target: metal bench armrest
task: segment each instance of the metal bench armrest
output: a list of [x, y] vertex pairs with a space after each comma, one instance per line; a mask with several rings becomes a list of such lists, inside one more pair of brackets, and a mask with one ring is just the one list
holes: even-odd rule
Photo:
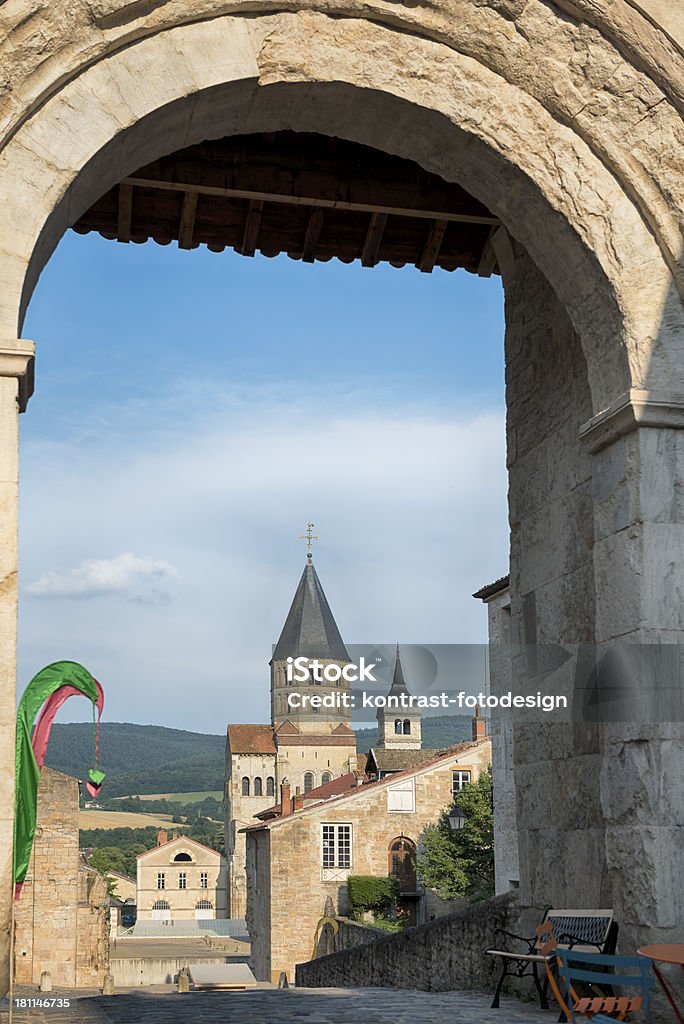
[[527, 944], [529, 948], [528, 948], [527, 953], [533, 953], [535, 944], [536, 937], [521, 936], [501, 928], [496, 928], [494, 934], [503, 936], [507, 939], [513, 939]]

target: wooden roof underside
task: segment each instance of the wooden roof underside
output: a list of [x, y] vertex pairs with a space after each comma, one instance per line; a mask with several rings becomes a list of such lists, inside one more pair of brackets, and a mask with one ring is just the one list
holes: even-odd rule
[[103, 195], [72, 227], [80, 234], [96, 231], [113, 241], [142, 243], [151, 238], [162, 245], [177, 241], [181, 249], [192, 249], [204, 244], [217, 253], [228, 247], [251, 257], [258, 251], [269, 258], [282, 253], [309, 263], [336, 258], [348, 264], [358, 259], [367, 268], [386, 261], [395, 266], [415, 265], [422, 271], [464, 269], [487, 277], [498, 269], [489, 239], [499, 222], [490, 211], [461, 188], [427, 172], [414, 163], [360, 145], [318, 135], [283, 132], [270, 134], [239, 136], [207, 142], [178, 151], [142, 168]]

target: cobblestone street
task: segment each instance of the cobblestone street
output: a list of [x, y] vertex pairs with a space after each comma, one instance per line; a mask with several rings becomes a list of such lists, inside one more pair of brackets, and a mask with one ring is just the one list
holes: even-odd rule
[[[194, 992], [180, 996], [169, 986], [106, 997], [93, 993], [72, 997], [70, 1008], [54, 1008], [14, 1009], [13, 1024], [186, 1024], [190, 1021], [197, 1024], [322, 1024], [397, 1024], [495, 1024], [551, 1024], [557, 1015], [551, 1011], [542, 1013], [533, 1003], [523, 1004], [511, 999], [503, 1000], [500, 1011], [490, 1009], [491, 996], [472, 992], [427, 993], [422, 991], [369, 988], [347, 989], [295, 989], [281, 990], [269, 988], [232, 992]], [[16, 997], [37, 998], [42, 995], [34, 988], [15, 993]], [[54, 991], [51, 996], [67, 997], [70, 993]], [[7, 1024], [6, 1005], [0, 1020]]]

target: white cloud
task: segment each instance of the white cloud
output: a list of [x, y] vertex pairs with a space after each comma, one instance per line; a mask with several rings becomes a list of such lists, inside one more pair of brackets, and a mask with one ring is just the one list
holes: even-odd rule
[[[185, 398], [162, 396], [142, 409], [118, 408], [116, 422], [100, 408], [103, 426], [72, 442], [34, 441], [22, 446], [21, 574], [32, 597], [79, 596], [80, 602], [22, 599], [20, 610], [21, 676], [27, 679], [48, 662], [64, 658], [83, 662], [105, 686], [108, 720], [147, 722], [217, 733], [230, 721], [268, 721], [268, 664], [305, 561], [305, 545], [296, 539], [309, 519], [316, 523], [315, 563], [342, 634], [348, 643], [480, 643], [486, 636], [486, 611], [470, 594], [508, 570], [504, 413], [500, 410], [439, 412], [381, 408], [363, 396], [332, 393], [323, 397], [290, 390], [285, 399], [265, 390], [240, 395], [199, 389], [186, 380]], [[101, 561], [85, 560], [101, 552], [147, 552], [147, 558], [124, 555]], [[154, 594], [171, 589], [174, 599], [164, 604]], [[191, 397], [202, 391], [201, 408]]]
[[175, 568], [166, 562], [147, 557], [139, 558], [127, 552], [114, 558], [102, 560], [86, 560], [76, 567], [67, 571], [49, 570], [26, 588], [27, 593], [35, 597], [48, 598], [81, 598], [111, 594], [122, 594], [141, 602], [155, 603], [168, 597], [168, 581], [177, 578], [179, 574]]

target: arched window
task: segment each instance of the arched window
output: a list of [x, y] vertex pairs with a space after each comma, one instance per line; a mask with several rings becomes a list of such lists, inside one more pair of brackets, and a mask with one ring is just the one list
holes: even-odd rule
[[312, 772], [306, 772], [304, 776], [304, 792], [306, 793], [310, 791], [314, 788], [314, 776]]
[[184, 852], [179, 852], [174, 858], [174, 862], [192, 862], [192, 857], [188, 853]]
[[332, 774], [329, 772], [324, 772], [321, 777], [321, 784], [326, 784], [332, 781]]
[[171, 913], [170, 904], [165, 900], [157, 900], [152, 906], [152, 919], [160, 921], [171, 921]]
[[402, 892], [415, 892], [417, 883], [416, 872], [416, 851], [415, 844], [409, 839], [402, 836], [392, 841], [389, 848], [389, 874], [398, 879]]
[[242, 796], [250, 796], [250, 779], [246, 776], [242, 778]]
[[263, 793], [262, 782], [261, 777], [255, 777], [254, 782], [254, 797], [261, 797]]
[[403, 735], [410, 735], [411, 731], [411, 724], [410, 720], [406, 719], [403, 723]]
[[274, 777], [267, 777], [266, 784], [266, 796], [273, 796], [275, 791], [275, 784]]
[[212, 902], [206, 899], [204, 900], [199, 900], [195, 906], [195, 920], [209, 920], [214, 918], [214, 910]]
[[396, 719], [394, 723], [394, 730], [395, 734], [402, 735], [402, 722], [400, 719]]

